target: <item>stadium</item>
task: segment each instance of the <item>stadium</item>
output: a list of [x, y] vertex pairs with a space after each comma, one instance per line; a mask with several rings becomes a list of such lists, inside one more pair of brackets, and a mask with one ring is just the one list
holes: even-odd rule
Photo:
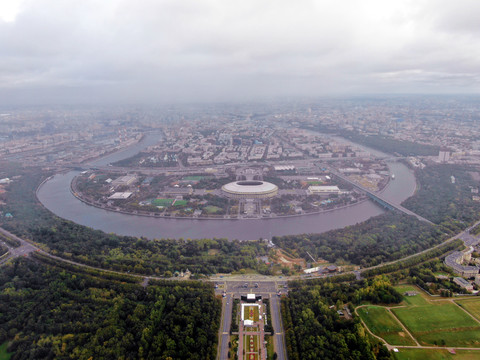
[[238, 181], [229, 183], [223, 186], [222, 189], [223, 194], [227, 197], [236, 199], [257, 198], [270, 198], [276, 196], [278, 193], [278, 187], [271, 183], [263, 181]]

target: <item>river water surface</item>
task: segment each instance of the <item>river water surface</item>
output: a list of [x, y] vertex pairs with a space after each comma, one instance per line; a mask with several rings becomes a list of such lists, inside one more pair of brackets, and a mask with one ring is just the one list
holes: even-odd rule
[[[105, 210], [88, 205], [75, 198], [70, 191], [70, 182], [80, 172], [76, 171], [71, 171], [65, 174], [58, 174], [42, 185], [38, 191], [37, 196], [46, 208], [61, 217], [92, 228], [124, 235], [152, 238], [189, 238], [193, 239], [206, 238], [222, 238], [248, 240], [263, 238], [269, 238], [273, 236], [307, 233], [319, 233], [355, 224], [364, 221], [373, 216], [381, 214], [385, 211], [371, 201], [367, 201], [344, 208], [323, 213], [303, 216], [266, 219], [218, 220], [173, 219], [146, 217], [124, 214]], [[382, 193], [387, 199], [399, 203], [412, 195], [415, 190], [416, 184], [413, 172], [404, 165], [397, 162], [390, 162], [389, 166], [396, 179], [390, 182]], [[156, 143], [161, 136], [157, 134], [149, 134], [139, 143], [127, 149], [91, 162], [89, 166], [102, 166], [132, 156], [148, 146]], [[378, 156], [389, 156], [368, 148], [368, 151]]]

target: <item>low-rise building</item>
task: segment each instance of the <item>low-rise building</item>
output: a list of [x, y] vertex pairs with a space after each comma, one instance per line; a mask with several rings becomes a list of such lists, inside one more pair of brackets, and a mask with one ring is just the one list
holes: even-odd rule
[[455, 277], [453, 281], [458, 285], [463, 288], [467, 290], [468, 291], [472, 291], [473, 289], [473, 285], [469, 282], [463, 278], [461, 277]]
[[453, 252], [445, 258], [445, 264], [453, 269], [455, 273], [461, 276], [469, 278], [470, 277], [475, 277], [479, 272], [479, 266], [463, 265], [461, 264], [465, 261], [469, 261], [471, 258], [471, 254], [473, 250], [472, 246], [468, 251], [464, 252], [456, 251]]
[[340, 192], [340, 188], [339, 190], [338, 186], [309, 186], [308, 189], [308, 194], [312, 195], [315, 194], [339, 194]]
[[121, 177], [120, 177], [111, 182], [112, 185], [116, 187], [119, 186], [128, 186], [133, 184], [137, 181], [137, 177], [134, 175], [126, 175]]

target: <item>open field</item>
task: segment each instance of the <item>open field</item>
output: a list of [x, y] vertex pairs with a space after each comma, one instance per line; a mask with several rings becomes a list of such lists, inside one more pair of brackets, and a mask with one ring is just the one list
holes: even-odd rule
[[428, 305], [429, 303], [426, 299], [430, 297], [422, 291], [422, 290], [415, 286], [411, 285], [399, 285], [394, 288], [402, 294], [402, 296], [405, 292], [409, 291], [413, 291], [417, 293], [417, 295], [415, 296], [403, 296], [405, 305], [414, 305], [419, 306]]
[[398, 322], [386, 308], [379, 306], [369, 306], [360, 308], [357, 310], [359, 315], [368, 327], [374, 334], [383, 338], [391, 345], [416, 345], [412, 338], [407, 334]]
[[477, 319], [480, 321], [480, 299], [478, 298], [476, 299], [460, 300], [454, 301], [460, 306], [465, 309]]
[[206, 213], [211, 214], [216, 213], [222, 211], [222, 209], [221, 208], [216, 206], [209, 205], [203, 208], [203, 209]]
[[[400, 306], [391, 308], [391, 314], [385, 307], [377, 306], [370, 306], [363, 308], [358, 308], [357, 311], [372, 333], [384, 339], [387, 343], [398, 346], [409, 345], [408, 341], [417, 340], [421, 346], [476, 347], [480, 348], [480, 323], [471, 317], [469, 313], [480, 320], [480, 299], [464, 298], [455, 300], [455, 304], [449, 300], [430, 296], [414, 285], [397, 285], [395, 289], [403, 294], [407, 291], [414, 291], [418, 294], [414, 296], [404, 296]], [[415, 339], [411, 339], [407, 334], [403, 334], [398, 320], [405, 326]], [[442, 356], [443, 352], [432, 353], [432, 358], [446, 359], [451, 357]], [[465, 352], [466, 359], [476, 355], [480, 360], [480, 352], [470, 355]], [[412, 350], [410, 358], [416, 359], [416, 352]], [[426, 353], [419, 353], [418, 358], [422, 358]], [[409, 358], [399, 354], [399, 359]], [[429, 349], [420, 349], [425, 351]]]
[[474, 320], [460, 308], [451, 302], [441, 302], [434, 305], [403, 307], [392, 309], [395, 314], [409, 330], [421, 345], [438, 345], [472, 347], [480, 347], [480, 324]]
[[405, 325], [413, 332], [421, 332], [432, 329], [441, 330], [456, 328], [475, 327], [480, 325], [471, 318], [471, 317], [455, 305], [449, 302], [443, 303], [443, 302], [437, 305], [430, 305], [418, 307], [410, 307], [394, 308], [392, 310]]
[[399, 352], [394, 354], [394, 358], [397, 360], [422, 360], [426, 359], [431, 360], [475, 360], [479, 359], [480, 355], [480, 351], [468, 350], [456, 350], [456, 354], [452, 354], [446, 349], [399, 349]]

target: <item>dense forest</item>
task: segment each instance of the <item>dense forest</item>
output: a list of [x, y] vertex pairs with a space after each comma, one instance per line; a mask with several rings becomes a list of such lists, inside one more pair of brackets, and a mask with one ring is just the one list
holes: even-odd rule
[[473, 179], [470, 173], [475, 170], [464, 166], [458, 165], [439, 164], [429, 166], [423, 169], [416, 169], [415, 174], [420, 187], [415, 195], [404, 201], [402, 205], [416, 213], [428, 219], [437, 224], [441, 224], [448, 227], [453, 230], [457, 231], [478, 220], [480, 209], [480, 202], [476, 202], [472, 200], [472, 189], [478, 189], [478, 182]]
[[366, 267], [401, 258], [428, 248], [443, 241], [448, 236], [438, 228], [418, 220], [414, 217], [396, 213], [389, 212], [370, 219], [362, 223], [340, 229], [318, 234], [295, 235], [279, 237], [274, 237], [273, 242], [282, 248], [295, 253], [308, 260], [309, 258], [307, 251], [316, 258], [324, 259], [330, 262], [340, 262], [344, 261]]
[[216, 355], [217, 332], [220, 320], [221, 302], [214, 295], [213, 287], [208, 283], [184, 281], [180, 282], [168, 281], [151, 283], [146, 288], [127, 279], [107, 280], [89, 274], [75, 273], [21, 258], [1, 268], [0, 277], [0, 344], [9, 341], [8, 351], [14, 352], [12, 359], [128, 359], [136, 358], [153, 359], [214, 359]]
[[383, 152], [393, 154], [398, 154], [404, 156], [433, 156], [438, 155], [440, 148], [441, 147], [432, 145], [418, 143], [405, 140], [401, 140], [395, 139], [389, 136], [381, 135], [367, 135], [361, 134], [356, 131], [332, 128], [321, 124], [314, 126], [307, 126], [306, 128], [315, 130], [316, 131], [327, 134], [337, 134], [340, 136], [359, 144], [364, 145]]
[[471, 175], [472, 169], [464, 166], [443, 164], [429, 166], [423, 169], [416, 169], [416, 176], [419, 183], [419, 190], [401, 205], [439, 225], [435, 227], [406, 215], [389, 212], [356, 225], [320, 234], [313, 234], [286, 236], [274, 238], [274, 242], [281, 247], [297, 254], [308, 260], [308, 252], [316, 257], [333, 262], [348, 262], [366, 267], [401, 258], [436, 245], [452, 235], [461, 231], [478, 219], [480, 212], [480, 202], [472, 200], [472, 190], [478, 189], [478, 183], [474, 181]]
[[387, 264], [381, 265], [377, 267], [368, 269], [362, 272], [362, 276], [366, 277], [370, 277], [381, 274], [385, 274], [397, 272], [404, 270], [425, 262], [431, 259], [441, 257], [455, 249], [460, 250], [464, 248], [463, 240], [457, 239], [456, 240], [448, 242], [442, 245], [428, 250], [419, 254], [417, 254], [406, 259], [402, 259], [394, 263]]
[[1, 210], [14, 214], [12, 219], [0, 218], [0, 225], [12, 232], [41, 244], [46, 244], [44, 248], [53, 254], [90, 265], [122, 271], [129, 271], [139, 273], [171, 276], [176, 271], [189, 270], [194, 274], [207, 274], [227, 272], [250, 268], [269, 275], [271, 269], [256, 257], [269, 254], [269, 249], [264, 241], [239, 242], [222, 239], [186, 240], [163, 239], [154, 240], [104, 233], [55, 216], [44, 208], [35, 197], [35, 190], [46, 174], [38, 170], [28, 169], [21, 169], [16, 171], [20, 176], [7, 187], [7, 191], [3, 196], [6, 203]]
[[344, 309], [345, 304], [349, 303], [349, 309], [353, 310], [352, 304], [358, 304], [365, 299], [375, 303], [399, 303], [403, 297], [391, 285], [388, 279], [384, 277], [379, 277], [368, 281], [344, 283], [339, 283], [323, 280], [319, 280], [304, 282], [290, 282], [289, 296], [282, 299], [282, 317], [284, 321], [288, 357], [293, 360], [336, 359], [344, 360], [349, 359], [391, 359], [390, 354], [384, 346], [378, 343], [371, 343], [363, 327], [357, 318], [347, 319], [339, 316], [337, 311]]
[[438, 154], [440, 147], [403, 140], [398, 140], [388, 136], [380, 135], [365, 135], [352, 131], [340, 130], [339, 135], [356, 143], [376, 149], [386, 153], [397, 154], [404, 156], [433, 156]]

